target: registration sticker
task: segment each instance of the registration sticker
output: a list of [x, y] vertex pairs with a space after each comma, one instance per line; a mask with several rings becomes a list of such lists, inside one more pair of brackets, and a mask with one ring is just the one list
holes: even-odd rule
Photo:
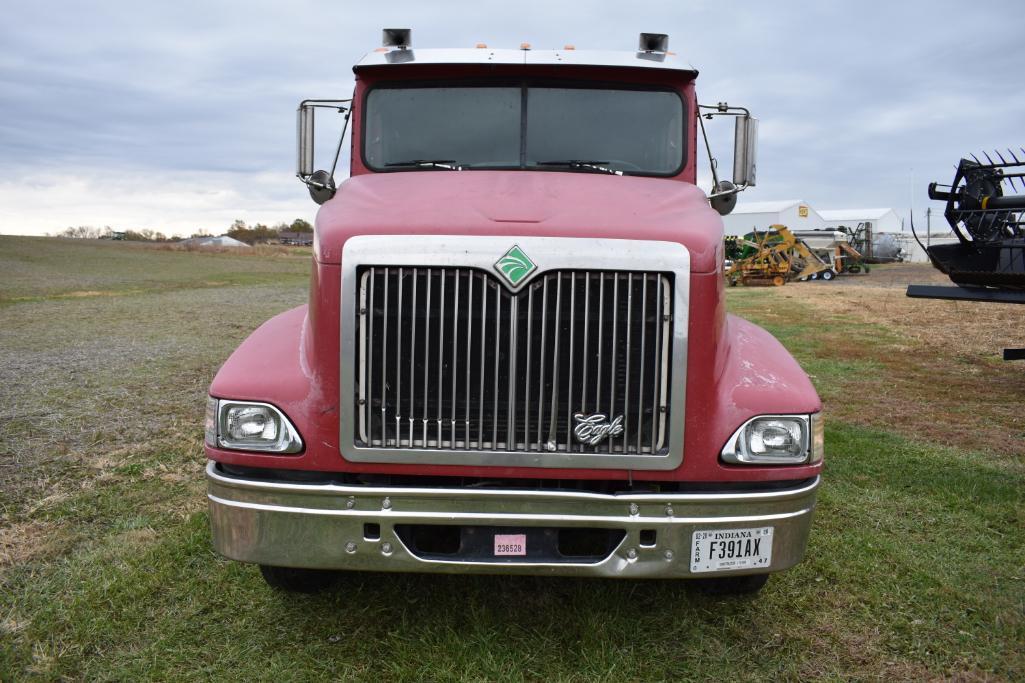
[[692, 573], [758, 568], [767, 568], [771, 565], [773, 527], [704, 530], [693, 532], [690, 569]]
[[494, 556], [526, 556], [526, 534], [496, 534], [494, 537]]

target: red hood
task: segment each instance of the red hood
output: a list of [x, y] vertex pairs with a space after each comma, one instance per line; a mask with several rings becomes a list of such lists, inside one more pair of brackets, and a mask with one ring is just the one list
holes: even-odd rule
[[317, 217], [315, 253], [321, 263], [339, 263], [344, 241], [355, 235], [398, 234], [545, 236], [593, 238], [627, 238], [680, 242], [690, 250], [692, 272], [713, 272], [721, 261], [723, 227], [719, 215], [709, 207], [705, 194], [694, 185], [676, 180], [573, 172], [486, 171], [418, 171], [359, 175], [345, 181], [335, 197], [321, 208]]

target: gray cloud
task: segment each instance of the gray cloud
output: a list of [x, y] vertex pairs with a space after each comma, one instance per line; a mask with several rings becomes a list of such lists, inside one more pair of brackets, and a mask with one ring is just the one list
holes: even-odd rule
[[[366, 3], [205, 3], [189, 1], [165, 5], [113, 2], [8, 5], [0, 34], [0, 232], [56, 231], [70, 222], [187, 230], [189, 226], [223, 230], [227, 216], [252, 216], [253, 221], [314, 213], [292, 173], [294, 106], [305, 97], [346, 97], [352, 88], [351, 64], [377, 44], [382, 25], [412, 26], [417, 46], [517, 45], [524, 40], [541, 47], [634, 49], [637, 32], [659, 30], [671, 34], [671, 48], [700, 68], [699, 94], [704, 102], [724, 100], [749, 106], [763, 121], [759, 184], [746, 200], [802, 197], [818, 207], [883, 206], [924, 208], [926, 182], [947, 179], [961, 154], [1022, 143], [1019, 118], [1025, 102], [1019, 71], [1025, 52], [1017, 33], [1025, 12], [1018, 4], [934, 2], [787, 3], [655, 2], [651, 3], [531, 2]], [[728, 154], [730, 132], [720, 129], [712, 134], [719, 155]], [[174, 217], [156, 212], [177, 206]]]

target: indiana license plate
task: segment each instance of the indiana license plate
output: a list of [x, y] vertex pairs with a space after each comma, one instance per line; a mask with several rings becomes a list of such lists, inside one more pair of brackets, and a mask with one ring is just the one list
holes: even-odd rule
[[526, 556], [526, 534], [496, 534], [494, 537], [494, 556]]
[[761, 528], [721, 529], [695, 531], [692, 536], [691, 573], [758, 568], [766, 568], [771, 565], [773, 527], [759, 527]]

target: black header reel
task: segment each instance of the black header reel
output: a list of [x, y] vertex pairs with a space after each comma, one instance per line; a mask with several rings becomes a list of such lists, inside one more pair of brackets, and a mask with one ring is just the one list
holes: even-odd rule
[[1025, 192], [1025, 149], [1020, 149], [1021, 159], [1011, 150], [1006, 151], [1010, 160], [996, 151], [997, 162], [984, 152], [985, 163], [973, 155], [971, 159], [961, 159], [951, 185], [929, 184], [930, 199], [946, 202], [944, 215], [958, 239], [959, 243], [934, 245], [926, 249], [934, 265], [958, 284], [1006, 289], [1025, 289], [1025, 195], [1018, 192]]

